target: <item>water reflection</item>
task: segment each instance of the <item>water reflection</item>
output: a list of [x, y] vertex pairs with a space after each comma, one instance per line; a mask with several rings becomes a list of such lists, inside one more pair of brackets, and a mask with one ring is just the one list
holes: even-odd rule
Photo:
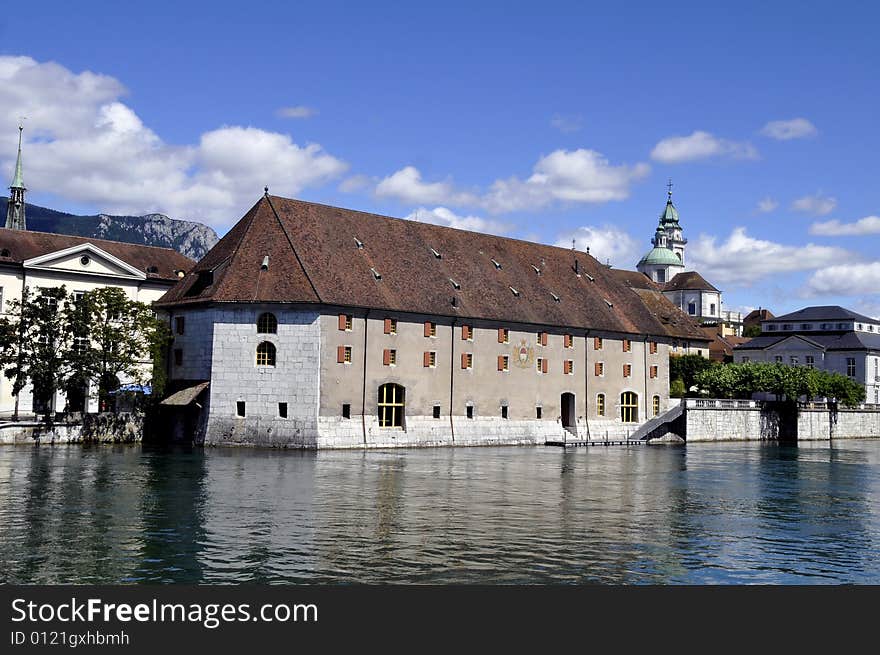
[[220, 449], [159, 450], [135, 447], [0, 447], [0, 581], [25, 583], [100, 582], [274, 583], [278, 582], [535, 583], [880, 582], [878, 501], [880, 497], [880, 441], [851, 441], [797, 446], [758, 444], [710, 444], [681, 447], [601, 448], [563, 451], [549, 448], [489, 448], [315, 453]]

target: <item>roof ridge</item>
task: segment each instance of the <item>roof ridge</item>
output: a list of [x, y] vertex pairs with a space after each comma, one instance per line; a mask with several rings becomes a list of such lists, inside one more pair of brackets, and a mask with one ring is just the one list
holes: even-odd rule
[[304, 265], [283, 222], [280, 218], [271, 200], [271, 198], [268, 194], [264, 197], [272, 210], [274, 216], [286, 238], [288, 243], [310, 286], [317, 299], [323, 303], [323, 300]]
[[287, 198], [283, 196], [270, 196], [266, 198], [274, 197], [278, 199], [302, 204], [355, 213], [377, 218], [431, 226], [438, 229], [489, 237], [502, 240], [528, 244], [565, 252], [574, 252], [592, 258], [600, 265], [605, 266], [593, 254], [563, 246], [559, 246], [513, 237], [457, 228], [438, 224], [371, 212], [293, 198]]

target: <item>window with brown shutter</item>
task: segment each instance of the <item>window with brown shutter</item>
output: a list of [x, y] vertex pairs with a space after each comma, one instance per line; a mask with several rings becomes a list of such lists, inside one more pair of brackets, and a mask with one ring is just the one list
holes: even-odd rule
[[626, 377], [630, 377], [631, 373], [631, 365], [627, 364], [623, 364], [623, 376]]
[[462, 340], [470, 340], [472, 337], [471, 327], [468, 325], [462, 325], [461, 332], [461, 336]]
[[546, 374], [549, 370], [549, 363], [547, 359], [542, 360], [542, 373]]
[[604, 372], [604, 366], [603, 362], [597, 362], [594, 364], [595, 370], [595, 376], [602, 376]]
[[383, 354], [383, 364], [387, 366], [395, 363], [396, 356], [396, 352], [391, 349], [384, 349]]
[[573, 360], [564, 360], [564, 373], [567, 374], [572, 374], [573, 372]]
[[384, 333], [387, 334], [391, 334], [392, 330], [392, 319], [388, 318], [384, 319]]
[[594, 350], [602, 350], [603, 346], [603, 339], [600, 337], [594, 337]]
[[498, 328], [498, 343], [508, 343], [509, 339], [509, 330], [506, 328]]
[[548, 344], [548, 333], [546, 332], [540, 332], [539, 335], [539, 342], [541, 346], [547, 346]]
[[431, 322], [424, 322], [424, 336], [427, 337], [435, 336], [436, 332], [435, 324]]
[[564, 335], [564, 347], [567, 348], [572, 348], [573, 346], [573, 339], [572, 335], [568, 334], [565, 334], [567, 335]]
[[471, 369], [473, 366], [473, 357], [472, 353], [462, 353], [461, 358], [461, 365], [462, 369]]
[[337, 349], [337, 363], [344, 363], [345, 359], [345, 346], [338, 346]]
[[650, 367], [650, 378], [657, 378], [658, 376], [658, 367], [655, 365]]
[[426, 367], [430, 367], [430, 352], [425, 351], [423, 354], [423, 366]]
[[622, 342], [622, 348], [623, 352], [630, 352], [631, 350], [631, 343], [629, 339], [624, 339]]
[[657, 342], [652, 341], [651, 343], [650, 341], [650, 346], [649, 350], [650, 354], [656, 354], [658, 350], [658, 346]]
[[347, 315], [343, 314], [339, 314], [338, 319], [338, 330], [343, 331], [347, 329], [348, 319]]
[[504, 369], [504, 356], [499, 355], [497, 358], [497, 367], [498, 371], [503, 371]]

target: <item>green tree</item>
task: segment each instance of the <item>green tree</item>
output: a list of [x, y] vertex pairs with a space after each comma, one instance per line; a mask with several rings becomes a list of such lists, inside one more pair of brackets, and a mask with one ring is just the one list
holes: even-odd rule
[[703, 371], [718, 366], [718, 363], [698, 355], [683, 355], [679, 356], [671, 356], [670, 361], [669, 372], [670, 380], [681, 380], [685, 388], [687, 394], [696, 383], [697, 375]]
[[748, 337], [752, 338], [757, 337], [761, 335], [761, 329], [760, 325], [753, 325], [744, 329], [743, 334], [744, 337]]
[[680, 398], [684, 397], [686, 393], [686, 389], [684, 383], [681, 379], [674, 379], [670, 384], [670, 397], [676, 398]]
[[163, 350], [169, 336], [167, 326], [155, 317], [149, 305], [129, 299], [123, 290], [117, 287], [105, 287], [88, 292], [80, 301], [77, 328], [77, 345], [71, 357], [79, 374], [97, 383], [98, 397], [102, 404], [119, 385], [120, 380], [124, 378], [140, 384], [150, 381], [154, 371], [153, 366], [157, 353]]
[[51, 424], [53, 413], [52, 401], [57, 391], [72, 376], [68, 354], [73, 342], [73, 331], [72, 326], [76, 307], [65, 286], [51, 288], [44, 288], [35, 294], [25, 287], [21, 300], [10, 301], [6, 316], [0, 318], [0, 348], [2, 352], [0, 363], [6, 377], [13, 381], [13, 392], [16, 397], [15, 419], [18, 417], [19, 394], [29, 382], [33, 385], [34, 401], [41, 401], [45, 423]]
[[855, 406], [865, 399], [865, 388], [857, 382], [837, 373], [796, 366], [787, 366], [779, 363], [749, 362], [726, 364], [701, 371], [696, 377], [696, 383], [703, 392], [711, 396], [723, 398], [750, 398], [752, 394], [761, 392], [774, 394], [778, 400], [796, 403], [799, 398], [804, 397], [808, 400], [819, 397], [825, 397], [848, 406]]

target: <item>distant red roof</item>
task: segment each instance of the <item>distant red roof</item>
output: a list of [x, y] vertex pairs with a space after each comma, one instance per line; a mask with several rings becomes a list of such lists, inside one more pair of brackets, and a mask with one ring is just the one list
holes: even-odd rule
[[662, 287], [664, 291], [695, 290], [705, 290], [718, 292], [719, 290], [707, 281], [696, 271], [680, 272]]
[[[182, 280], [157, 302], [161, 307], [224, 302], [302, 303], [369, 308], [392, 311], [663, 336], [668, 336], [668, 329], [633, 290], [619, 281], [615, 272], [584, 252], [273, 196], [263, 197]], [[262, 270], [262, 263], [268, 256], [268, 267]]]
[[54, 252], [89, 243], [145, 273], [148, 279], [171, 281], [178, 281], [177, 270], [187, 271], [195, 264], [192, 260], [171, 249], [83, 237], [31, 231], [0, 228], [0, 264], [20, 264], [27, 260]]

